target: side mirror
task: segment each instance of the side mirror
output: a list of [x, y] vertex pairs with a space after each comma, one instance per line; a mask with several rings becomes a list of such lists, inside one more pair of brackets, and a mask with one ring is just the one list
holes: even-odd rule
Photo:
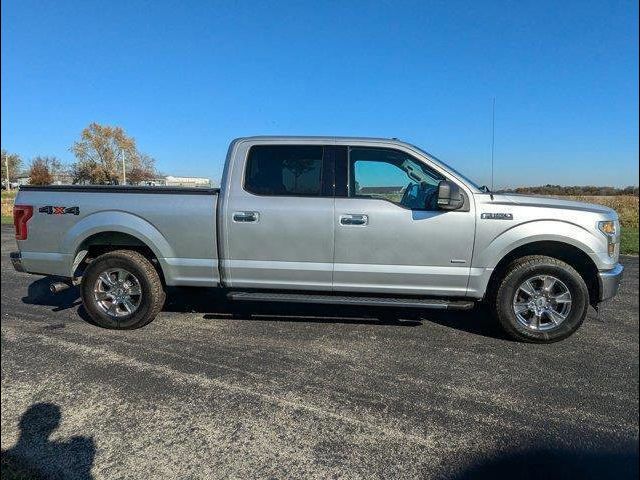
[[456, 210], [464, 206], [464, 197], [458, 185], [445, 179], [438, 184], [438, 193], [437, 204], [439, 209], [444, 210]]

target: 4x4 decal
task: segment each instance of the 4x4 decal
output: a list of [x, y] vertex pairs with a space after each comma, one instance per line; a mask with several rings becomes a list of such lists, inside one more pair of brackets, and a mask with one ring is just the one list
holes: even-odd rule
[[39, 213], [58, 215], [68, 214], [79, 215], [79, 207], [75, 206], [74, 207], [54, 206], [44, 206], [39, 208]]

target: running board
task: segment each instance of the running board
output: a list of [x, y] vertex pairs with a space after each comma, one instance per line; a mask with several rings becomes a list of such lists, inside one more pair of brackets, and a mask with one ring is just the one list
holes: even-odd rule
[[277, 302], [305, 303], [371, 306], [381, 306], [390, 307], [459, 310], [471, 310], [474, 306], [475, 302], [466, 300], [447, 300], [435, 299], [388, 297], [369, 297], [347, 296], [312, 294], [300, 294], [256, 292], [232, 292], [227, 293], [228, 299], [236, 301]]

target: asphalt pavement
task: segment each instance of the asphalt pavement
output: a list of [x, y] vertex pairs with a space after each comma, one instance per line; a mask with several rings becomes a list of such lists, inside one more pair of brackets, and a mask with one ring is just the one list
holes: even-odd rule
[[451, 313], [275, 304], [228, 304], [214, 289], [171, 289], [165, 310], [149, 326], [133, 331], [108, 331], [88, 323], [75, 289], [54, 296], [47, 290], [51, 279], [14, 272], [7, 254], [16, 247], [10, 228], [2, 226], [1, 325], [1, 432], [3, 479], [44, 469], [51, 477], [104, 479], [137, 478], [493, 478], [505, 476], [525, 478], [638, 478], [638, 257], [623, 257], [626, 272], [619, 296], [591, 313], [582, 328], [568, 340], [550, 345], [520, 344], [503, 337], [483, 310]]

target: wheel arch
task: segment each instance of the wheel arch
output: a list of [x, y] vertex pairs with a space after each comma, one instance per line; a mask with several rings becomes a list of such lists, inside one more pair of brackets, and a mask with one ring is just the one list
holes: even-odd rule
[[165, 279], [161, 259], [173, 256], [173, 249], [161, 233], [151, 224], [145, 220], [129, 213], [108, 211], [109, 212], [100, 212], [86, 217], [67, 232], [63, 240], [61, 250], [70, 254], [73, 260], [70, 271], [72, 277], [78, 277], [87, 261], [103, 253], [110, 251], [124, 248], [137, 251], [147, 257], [155, 266], [164, 283]]
[[72, 267], [72, 277], [75, 278], [81, 277], [84, 270], [88, 264], [96, 258], [106, 253], [122, 249], [135, 251], [141, 254], [150, 261], [157, 271], [161, 279], [163, 284], [166, 284], [161, 264], [156, 254], [153, 249], [140, 239], [133, 235], [127, 233], [115, 231], [103, 231], [92, 235], [84, 239], [77, 248], [74, 257], [74, 263]]
[[600, 286], [598, 280], [598, 269], [596, 265], [589, 255], [583, 250], [573, 244], [555, 240], [544, 240], [540, 241], [534, 241], [515, 247], [502, 257], [493, 270], [488, 283], [487, 291], [489, 298], [493, 295], [501, 278], [503, 277], [509, 265], [516, 259], [531, 255], [542, 255], [558, 259], [572, 266], [580, 275], [586, 283], [589, 293], [590, 304], [595, 306], [598, 302], [600, 291]]

